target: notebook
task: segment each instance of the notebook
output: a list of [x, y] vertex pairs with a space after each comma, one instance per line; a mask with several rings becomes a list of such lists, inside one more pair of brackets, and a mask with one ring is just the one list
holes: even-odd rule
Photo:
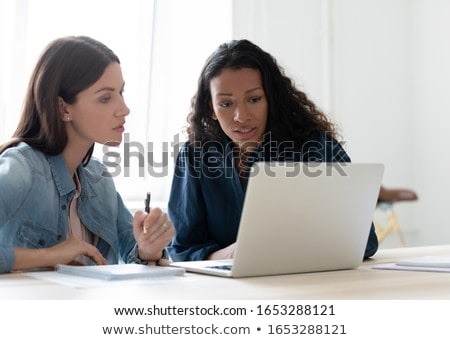
[[450, 272], [450, 256], [420, 256], [422, 257], [406, 258], [397, 260], [395, 263], [385, 263], [376, 265], [371, 268], [378, 269], [396, 270], [411, 271], [416, 271], [439, 272]]
[[104, 265], [82, 266], [65, 265], [61, 264], [56, 266], [56, 271], [60, 273], [106, 280], [130, 279], [143, 278], [151, 278], [171, 276], [179, 276], [184, 274], [185, 270], [184, 268], [178, 268], [166, 266], [153, 266], [137, 264], [124, 264]]
[[383, 164], [341, 163], [260, 163], [255, 164], [250, 175], [243, 207], [233, 260], [172, 262], [171, 266], [185, 267], [187, 271], [230, 277], [246, 277], [350, 269], [359, 266], [362, 262], [376, 205], [384, 168]]

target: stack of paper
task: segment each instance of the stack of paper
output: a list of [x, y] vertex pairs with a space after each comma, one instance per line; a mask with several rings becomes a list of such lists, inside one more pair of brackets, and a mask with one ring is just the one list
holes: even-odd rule
[[154, 266], [135, 264], [98, 265], [92, 266], [82, 266], [62, 265], [56, 265], [56, 271], [60, 273], [93, 278], [106, 280], [129, 279], [174, 276], [180, 276], [185, 273], [185, 269], [165, 266]]
[[415, 271], [425, 271], [446, 272], [450, 272], [450, 257], [442, 256], [425, 256], [421, 257], [418, 257], [401, 259], [394, 263], [382, 264], [373, 266], [374, 269], [404, 270]]

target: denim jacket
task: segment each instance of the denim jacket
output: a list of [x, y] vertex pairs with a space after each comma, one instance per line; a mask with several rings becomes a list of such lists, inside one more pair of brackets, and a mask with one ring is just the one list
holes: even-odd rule
[[[14, 248], [49, 248], [67, 239], [69, 203], [77, 190], [69, 173], [62, 155], [50, 156], [36, 150], [25, 143], [20, 143], [0, 154], [0, 273], [11, 272], [14, 262]], [[121, 262], [138, 262], [136, 244], [132, 229], [132, 215], [125, 207], [121, 198], [117, 192], [112, 179], [102, 163], [93, 158], [86, 167], [80, 166], [77, 170], [81, 186], [81, 194], [77, 201], [80, 220], [93, 234], [98, 236], [97, 247], [109, 264]]]

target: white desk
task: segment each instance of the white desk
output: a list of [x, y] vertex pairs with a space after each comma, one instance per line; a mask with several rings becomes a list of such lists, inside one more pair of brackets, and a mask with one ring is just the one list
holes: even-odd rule
[[397, 258], [432, 255], [450, 256], [450, 245], [425, 247], [390, 249], [382, 249], [370, 260], [366, 261], [357, 269], [340, 271], [287, 275], [234, 279], [187, 273], [183, 276], [145, 285], [122, 284], [91, 288], [74, 288], [34, 278], [21, 273], [4, 274], [0, 275], [0, 299], [44, 299], [48, 300], [75, 299], [130, 299], [143, 300], [174, 299], [178, 300], [187, 299], [225, 299], [230, 300], [253, 299], [327, 299], [334, 300], [347, 299], [450, 299], [450, 273], [399, 271], [377, 270], [371, 268], [374, 264], [394, 262]]

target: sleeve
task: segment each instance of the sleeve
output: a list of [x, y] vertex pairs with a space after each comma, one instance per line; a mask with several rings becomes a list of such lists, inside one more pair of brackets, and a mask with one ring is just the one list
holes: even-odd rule
[[378, 249], [378, 240], [373, 223], [372, 223], [370, 231], [368, 240], [365, 251], [364, 257], [365, 259], [370, 257], [374, 255], [377, 251]]
[[32, 185], [33, 174], [31, 168], [22, 155], [17, 153], [4, 153], [0, 158], [0, 246], [0, 273], [11, 272], [14, 262], [14, 247], [10, 244], [4, 244], [2, 240], [9, 239], [2, 233], [5, 233], [4, 227], [10, 217], [20, 208]]
[[168, 214], [176, 230], [176, 234], [167, 249], [172, 260], [177, 261], [189, 261], [202, 260], [206, 259], [209, 254], [221, 248], [218, 244], [213, 241], [209, 234], [206, 213], [205, 200], [201, 186], [202, 167], [200, 150], [185, 144], [180, 151], [177, 158], [171, 189], [168, 206]]
[[118, 218], [117, 222], [118, 228], [119, 250], [119, 258], [126, 263], [137, 263], [140, 261], [137, 257], [137, 244], [134, 237], [132, 223], [133, 217], [129, 210], [126, 207], [119, 193], [116, 193], [117, 197], [118, 211]]

